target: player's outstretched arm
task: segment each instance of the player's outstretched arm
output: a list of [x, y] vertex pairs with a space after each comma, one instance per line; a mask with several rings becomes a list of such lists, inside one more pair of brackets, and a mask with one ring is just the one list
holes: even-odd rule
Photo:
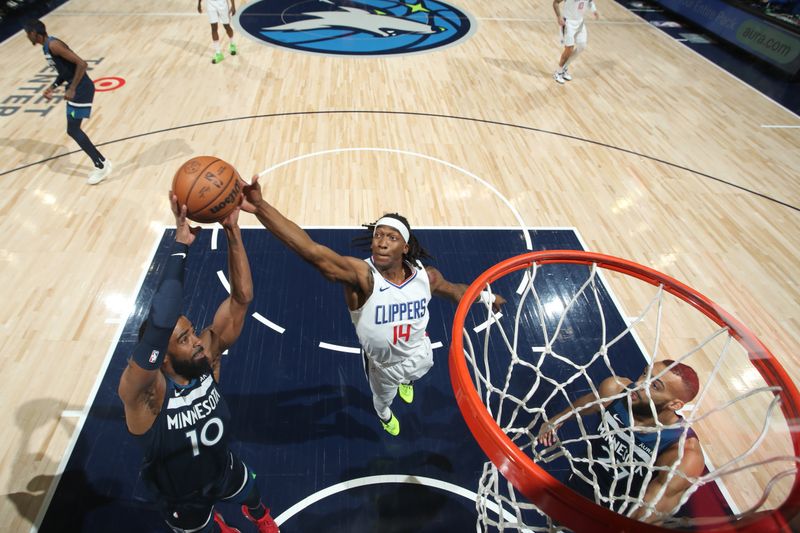
[[142, 434], [150, 428], [160, 407], [160, 402], [155, 400], [157, 395], [163, 397], [165, 383], [160, 368], [167, 351], [170, 338], [181, 312], [184, 268], [189, 246], [194, 242], [195, 235], [200, 228], [190, 228], [186, 216], [187, 209], [185, 205], [178, 210], [176, 197], [170, 192], [170, 202], [176, 218], [176, 239], [152, 302], [142, 337], [134, 348], [133, 353], [120, 379], [118, 393], [123, 403], [128, 429], [135, 434]]
[[[557, 430], [566, 422], [575, 416], [577, 410], [580, 410], [581, 415], [591, 414], [600, 411], [600, 407], [609, 405], [614, 399], [604, 400], [617, 394], [624, 389], [627, 384], [631, 382], [629, 379], [612, 376], [603, 380], [598, 388], [599, 397], [592, 392], [586, 394], [580, 397], [569, 406], [550, 418], [554, 422], [543, 424], [539, 431], [536, 441], [545, 446], [551, 446], [557, 439]], [[602, 401], [597, 401], [601, 399], [605, 399]]]
[[[692, 437], [685, 440], [683, 457], [680, 456], [678, 442], [658, 455], [655, 466], [668, 467], [677, 471], [670, 476], [670, 470], [661, 470], [648, 484], [643, 500], [646, 503], [651, 503], [666, 484], [663, 496], [653, 506], [656, 511], [643, 518], [644, 522], [656, 523], [663, 520], [663, 515], [670, 512], [679, 502], [683, 494], [691, 485], [690, 479], [699, 477], [702, 473], [704, 468], [704, 459], [698, 438]], [[647, 514], [647, 508], [641, 507], [631, 517], [640, 520]]]
[[[438, 296], [448, 299], [455, 303], [459, 303], [469, 286], [462, 283], [454, 283], [446, 280], [439, 270], [431, 266], [424, 268], [428, 274], [432, 294]], [[494, 311], [498, 311], [507, 302], [502, 296], [495, 294], [491, 294], [491, 300]], [[480, 296], [476, 301], [480, 301], [484, 296]], [[485, 297], [489, 297], [488, 291]]]
[[295, 223], [287, 218], [271, 205], [263, 199], [258, 181], [258, 176], [254, 176], [250, 185], [243, 182], [244, 199], [241, 206], [242, 210], [255, 214], [258, 219], [263, 225], [289, 248], [318, 269], [326, 279], [365, 289], [371, 278], [369, 274], [369, 268], [364, 261], [353, 257], [339, 255], [329, 248], [313, 241], [307, 233]]
[[[219, 352], [211, 355], [217, 360], [220, 354], [235, 342], [241, 333], [249, 305], [253, 299], [253, 283], [249, 261], [243, 244], [241, 232], [238, 223], [238, 219], [240, 208], [236, 207], [221, 223], [227, 236], [228, 248], [228, 267], [230, 287], [230, 296], [224, 300], [215, 313], [212, 325], [212, 329], [219, 339]], [[215, 359], [212, 363], [212, 367], [216, 365]]]

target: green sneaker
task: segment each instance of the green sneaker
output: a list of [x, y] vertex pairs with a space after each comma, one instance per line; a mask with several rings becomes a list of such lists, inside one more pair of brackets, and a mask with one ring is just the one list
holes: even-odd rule
[[231, 55], [236, 55], [238, 51], [237, 45], [233, 43], [230, 43], [229, 47], [229, 51]]
[[215, 53], [214, 57], [212, 58], [212, 62], [213, 64], [217, 64], [223, 61], [224, 57], [222, 53], [220, 51], [219, 53]]
[[390, 435], [395, 436], [399, 435], [400, 429], [400, 425], [398, 419], [392, 414], [391, 418], [388, 423], [381, 421], [384, 430], [388, 432]]
[[398, 393], [400, 397], [405, 403], [409, 404], [413, 403], [414, 395], [413, 383], [405, 384], [401, 383], [398, 387]]

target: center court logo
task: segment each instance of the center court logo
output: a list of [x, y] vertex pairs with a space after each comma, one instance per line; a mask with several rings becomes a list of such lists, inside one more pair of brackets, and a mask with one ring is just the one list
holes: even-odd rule
[[469, 36], [475, 26], [469, 15], [441, 1], [427, 0], [409, 0], [405, 2], [393, 0], [263, 0], [252, 3], [239, 13], [238, 23], [244, 33], [263, 43], [307, 52], [335, 55], [374, 56], [418, 53], [451, 45]]

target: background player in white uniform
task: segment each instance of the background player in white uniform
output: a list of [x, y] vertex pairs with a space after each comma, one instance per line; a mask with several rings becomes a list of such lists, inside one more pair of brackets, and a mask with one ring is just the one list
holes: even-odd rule
[[[230, 42], [229, 43], [229, 51], [231, 55], [236, 55], [238, 51], [237, 47], [233, 40], [233, 30], [230, 24], [230, 17], [236, 14], [235, 0], [206, 0], [206, 9], [211, 27], [211, 31], [215, 54], [212, 59], [212, 63], [216, 64], [220, 62], [224, 59], [220, 45], [218, 31], [218, 23], [222, 23]], [[197, 8], [199, 13], [202, 13], [202, 0], [198, 0]], [[230, 1], [230, 6], [227, 2]]]
[[[595, 18], [600, 18], [593, 0], [553, 0], [553, 6], [561, 32], [561, 39], [564, 49], [561, 55], [558, 66], [553, 76], [556, 81], [561, 84], [572, 79], [568, 71], [568, 65], [576, 56], [586, 48], [587, 40], [587, 32], [584, 20], [584, 15], [587, 7], [591, 10]], [[559, 5], [563, 2], [564, 6], [562, 11]]]
[[[384, 429], [392, 435], [399, 435], [400, 423], [389, 408], [399, 388], [401, 396], [408, 404], [413, 400], [412, 381], [423, 376], [433, 364], [431, 347], [425, 331], [428, 320], [427, 306], [433, 294], [458, 302], [466, 291], [467, 285], [448, 282], [436, 268], [423, 266], [417, 261], [429, 256], [411, 233], [408, 223], [399, 215], [389, 215], [366, 227], [372, 232], [368, 237], [372, 256], [367, 260], [341, 255], [311, 239], [307, 233], [264, 200], [256, 176], [250, 186], [243, 184], [245, 198], [241, 209], [255, 214], [261, 223], [287, 246], [318, 269], [326, 279], [344, 284], [346, 303], [353, 319], [365, 359], [365, 368], [373, 395], [373, 403]], [[495, 309], [506, 302], [501, 296], [491, 295]]]

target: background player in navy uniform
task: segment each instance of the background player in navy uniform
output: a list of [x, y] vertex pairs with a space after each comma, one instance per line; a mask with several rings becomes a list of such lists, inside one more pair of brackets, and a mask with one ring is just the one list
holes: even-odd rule
[[89, 174], [87, 182], [92, 185], [99, 183], [111, 173], [112, 165], [97, 149], [81, 127], [82, 120], [90, 117], [95, 90], [94, 84], [87, 74], [87, 64], [61, 40], [48, 35], [44, 24], [38, 20], [29, 20], [24, 23], [24, 29], [32, 45], [42, 45], [45, 57], [49, 65], [57, 71], [57, 80], [44, 91], [44, 96], [48, 101], [52, 98], [54, 90], [66, 81], [65, 98], [67, 105], [67, 132], [90, 158], [95, 168]]
[[176, 240], [147, 318], [140, 331], [140, 339], [120, 380], [118, 391], [123, 402], [128, 430], [143, 444], [145, 451], [142, 478], [157, 495], [161, 511], [168, 525], [176, 532], [205, 533], [215, 531], [232, 532], [237, 530], [226, 525], [214, 508], [215, 502], [225, 500], [242, 504], [242, 513], [264, 533], [278, 533], [278, 528], [261, 502], [254, 473], [229, 450], [227, 433], [230, 412], [217, 387], [220, 374], [221, 355], [240, 335], [248, 307], [253, 297], [251, 272], [238, 225], [238, 207], [222, 222], [228, 242], [230, 295], [217, 309], [211, 325], [197, 335], [190, 320], [181, 314], [184, 263], [198, 228], [191, 228], [186, 218], [186, 205], [178, 210], [177, 199], [170, 191], [170, 200], [176, 219]]
[[[373, 255], [366, 260], [340, 255], [328, 248], [313, 241], [307, 233], [263, 200], [257, 175], [250, 186], [243, 184], [245, 198], [241, 209], [255, 214], [261, 223], [293, 251], [317, 268], [326, 279], [344, 284], [346, 302], [360, 342], [367, 376], [373, 397], [373, 405], [385, 430], [396, 437], [401, 426], [389, 407], [398, 393], [407, 404], [413, 401], [413, 381], [422, 377], [433, 365], [431, 345], [425, 330], [428, 320], [427, 307], [432, 294], [459, 302], [468, 285], [448, 282], [436, 268], [423, 266], [420, 260], [430, 257], [417, 241], [404, 217], [396, 214], [385, 215], [375, 223], [367, 225], [369, 233], [365, 238]], [[485, 293], [482, 298], [497, 308], [505, 302], [502, 297]]]
[[[649, 394], [645, 388], [633, 390], [646, 383], [647, 368], [636, 383], [624, 377], [609, 377], [602, 381], [598, 389], [601, 399], [621, 395], [616, 399], [602, 402], [605, 412], [593, 434], [605, 436], [591, 440], [593, 458], [597, 460], [592, 469], [597, 478], [601, 493], [615, 501], [602, 503], [620, 512], [619, 504], [626, 502], [626, 493], [637, 500], [646, 474], [647, 468], [624, 466], [618, 463], [634, 461], [663, 468], [655, 471], [646, 487], [642, 501], [650, 504], [663, 488], [665, 493], [654, 505], [655, 513], [649, 513], [643, 505], [631, 517], [655, 523], [662, 518], [656, 513], [668, 513], [678, 504], [684, 492], [691, 484], [687, 478], [695, 478], [703, 474], [704, 460], [698, 437], [691, 428], [687, 430], [682, 457], [680, 453], [680, 441], [683, 429], [679, 427], [664, 428], [656, 432], [645, 430], [657, 427], [657, 422], [664, 426], [677, 425], [682, 419], [676, 412], [696, 396], [699, 386], [697, 374], [690, 366], [678, 363], [667, 370], [675, 361], [665, 360], [653, 364]], [[548, 447], [555, 442], [557, 429], [567, 420], [556, 422], [560, 417], [568, 415], [567, 421], [575, 415], [573, 409], [568, 408], [549, 418], [557, 424], [544, 424], [536, 441]], [[567, 484], [591, 499], [595, 499], [593, 486], [589, 488], [578, 476], [573, 475]], [[573, 402], [575, 410], [599, 399], [590, 392]], [[600, 412], [600, 402], [580, 410], [581, 415]], [[583, 466], [584, 475], [591, 480], [591, 475]], [[627, 476], [634, 476], [629, 489]], [[611, 486], [616, 478], [615, 490], [612, 495]], [[677, 474], [670, 475], [670, 470], [678, 470]], [[633, 417], [630, 421], [629, 410]]]

